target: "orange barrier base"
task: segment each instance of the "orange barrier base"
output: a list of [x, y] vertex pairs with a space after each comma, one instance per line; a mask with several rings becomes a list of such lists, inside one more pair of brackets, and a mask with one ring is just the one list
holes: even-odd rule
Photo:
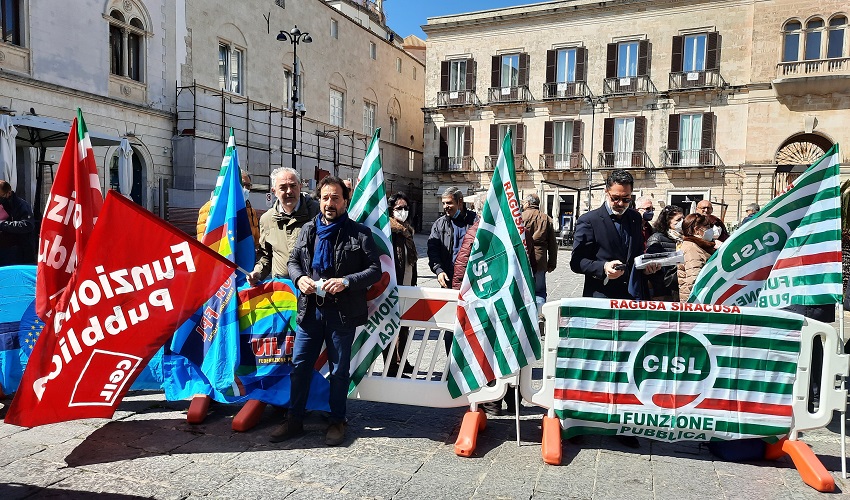
[[553, 465], [560, 465], [562, 458], [562, 449], [560, 420], [555, 417], [544, 416], [542, 424], [543, 433], [541, 450], [543, 461], [548, 464]]
[[211, 401], [211, 397], [204, 395], [195, 395], [192, 399], [187, 415], [187, 423], [192, 424], [201, 424], [206, 419]]
[[258, 424], [267, 405], [267, 404], [258, 400], [249, 400], [240, 410], [234, 418], [232, 424], [232, 430], [239, 432], [244, 432], [250, 430]]
[[766, 445], [765, 456], [764, 455], [765, 460], [778, 460], [786, 454], [783, 450], [783, 445], [787, 438], [782, 438], [775, 443], [769, 443]]
[[468, 411], [464, 416], [457, 440], [454, 448], [456, 455], [464, 457], [470, 457], [474, 451], [477, 443], [477, 436], [479, 431], [486, 429], [486, 416], [482, 409], [475, 411]]
[[834, 479], [806, 443], [798, 440], [795, 441], [787, 440], [782, 445], [782, 450], [790, 456], [802, 479], [807, 484], [820, 492], [833, 492], [835, 488], [835, 483]]

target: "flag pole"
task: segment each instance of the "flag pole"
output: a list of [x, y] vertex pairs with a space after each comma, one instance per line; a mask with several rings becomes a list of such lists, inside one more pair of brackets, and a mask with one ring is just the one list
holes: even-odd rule
[[[846, 443], [846, 407], [847, 403], [846, 397], [840, 413], [841, 413], [840, 426], [841, 440], [840, 444], [841, 456], [842, 478], [847, 480], [847, 466]], [[844, 351], [845, 334], [844, 313], [843, 303], [839, 302], [837, 305], [839, 316], [839, 336], [840, 342], [838, 347], [840, 353]], [[847, 384], [847, 378], [844, 382], [846, 390]]]
[[520, 407], [519, 386], [514, 386], [514, 387], [515, 413], [516, 438], [518, 448], [520, 445]]

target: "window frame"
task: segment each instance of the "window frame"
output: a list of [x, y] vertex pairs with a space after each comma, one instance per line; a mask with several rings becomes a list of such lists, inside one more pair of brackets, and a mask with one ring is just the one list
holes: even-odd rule
[[[824, 32], [826, 29], [826, 24], [822, 18], [818, 17], [814, 17], [806, 21], [804, 28], [804, 44], [802, 58], [803, 61], [811, 61], [824, 59], [823, 55], [825, 55], [823, 46], [825, 41]], [[814, 23], [820, 23], [820, 26], [810, 26]]]
[[[570, 47], [566, 48], [557, 49], [556, 58], [556, 68], [555, 83], [572, 83], [576, 82], [578, 47]], [[571, 57], [567, 54], [572, 53]], [[572, 78], [569, 77], [571, 73]], [[562, 59], [562, 53], [564, 56]]]
[[[708, 49], [708, 33], [698, 33], [683, 35], [682, 57], [682, 72], [688, 73], [691, 72], [701, 72], [706, 70], [706, 64]], [[689, 51], [689, 42], [694, 41], [694, 42]], [[701, 49], [699, 42], [701, 39]]]
[[389, 138], [390, 142], [397, 143], [398, 141], [398, 118], [390, 115], [389, 120], [389, 133], [390, 131]]
[[571, 156], [573, 152], [573, 140], [576, 121], [572, 120], [557, 120], [552, 122], [552, 151], [555, 168], [569, 168], [571, 164]]
[[[688, 113], [680, 115], [679, 134], [679, 165], [686, 166], [692, 166], [699, 165], [700, 159], [700, 152], [702, 148], [702, 141], [704, 125], [704, 113]], [[687, 128], [686, 124], [690, 125]]]
[[338, 39], [339, 37], [339, 24], [337, 20], [332, 18], [331, 20], [330, 18], [330, 37], [333, 39]]
[[[12, 0], [11, 4], [7, 5], [7, 1], [3, 0], [0, 3], [0, 43], [8, 43], [15, 46], [23, 47], [24, 39], [24, 28], [23, 7], [21, 0]], [[12, 20], [12, 28], [7, 31], [7, 24], [10, 19]], [[6, 12], [9, 6], [13, 7], [14, 12]]]
[[[148, 34], [145, 24], [145, 20], [140, 18], [139, 15], [134, 15], [128, 20], [118, 8], [112, 7], [104, 17], [107, 21], [109, 27], [108, 32], [108, 43], [110, 75], [129, 79], [144, 84], [146, 83], [147, 40]], [[114, 67], [117, 62], [119, 69]], [[122, 17], [112, 15], [116, 13]], [[6, 3], [0, 0], [0, 4]], [[135, 11], [130, 14], [137, 14]]]
[[[463, 164], [465, 137], [466, 126], [462, 125], [446, 125], [446, 133], [448, 149], [448, 161], [450, 165], [456, 168], [460, 168]], [[456, 159], [453, 164], [452, 159]]]
[[[638, 76], [638, 63], [640, 56], [640, 40], [630, 40], [617, 43], [617, 59], [616, 78], [633, 78]], [[626, 74], [621, 74], [621, 66], [624, 69]], [[626, 49], [624, 54], [622, 53], [624, 47]]]
[[[219, 39], [219, 54], [218, 58], [219, 70], [219, 86], [222, 91], [241, 96], [245, 96], [245, 49], [238, 46], [230, 42]], [[234, 61], [238, 62], [236, 72], [236, 79], [234, 80], [234, 73], [233, 69]], [[224, 52], [224, 67], [222, 72], [222, 55]], [[235, 82], [237, 86], [237, 90], [232, 87]]]
[[[782, 60], [782, 62], [796, 62], [800, 61], [800, 51], [803, 44], [803, 36], [804, 32], [802, 22], [798, 20], [788, 20], [783, 27]], [[793, 40], [794, 46], [792, 55], [792, 48], [789, 44]], [[796, 28], [792, 26], [797, 26]]]
[[[509, 54], [500, 54], [500, 88], [509, 88], [518, 87], [520, 84], [519, 76], [520, 66], [520, 53], [513, 53]], [[506, 65], [506, 61], [510, 62]]]
[[402, 73], [402, 61], [400, 57], [396, 57], [396, 67], [397, 73]]
[[369, 55], [371, 60], [377, 60], [377, 46], [375, 42], [371, 41], [369, 43]]
[[449, 61], [449, 85], [448, 92], [456, 92], [465, 91], [466, 89], [467, 59], [453, 59]]
[[377, 104], [364, 99], [363, 114], [363, 133], [370, 137], [374, 134], [376, 126]]
[[[340, 128], [344, 128], [345, 110], [345, 92], [341, 90], [331, 87], [329, 91], [329, 120], [331, 125], [336, 126]], [[334, 98], [337, 94], [339, 96], [338, 105], [334, 102]], [[334, 112], [338, 110], [338, 114]]]
[[[845, 57], [845, 53], [844, 49], [848, 33], [848, 16], [843, 14], [837, 14], [832, 17], [827, 24], [826, 49], [825, 55], [827, 59], [841, 58]], [[831, 50], [833, 47], [833, 34], [837, 34], [840, 35], [840, 40], [835, 40], [835, 45], [837, 45], [838, 51], [837, 55], [831, 55]], [[843, 23], [839, 24], [834, 24], [835, 20], [843, 19]]]

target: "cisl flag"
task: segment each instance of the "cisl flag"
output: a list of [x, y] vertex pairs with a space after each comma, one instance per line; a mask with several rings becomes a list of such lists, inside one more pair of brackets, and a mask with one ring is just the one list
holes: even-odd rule
[[50, 193], [43, 218], [39, 237], [36, 296], [36, 312], [42, 319], [48, 319], [77, 266], [78, 256], [84, 252], [103, 203], [103, 198], [90, 138], [80, 108], [73, 122]]
[[110, 191], [100, 218], [74, 276], [61, 298], [53, 316], [47, 323], [30, 357], [19, 388], [5, 418], [5, 422], [28, 427], [81, 418], [109, 418], [134, 380], [157, 350], [168, 340], [175, 329], [216, 291], [234, 270], [233, 264], [118, 194]]

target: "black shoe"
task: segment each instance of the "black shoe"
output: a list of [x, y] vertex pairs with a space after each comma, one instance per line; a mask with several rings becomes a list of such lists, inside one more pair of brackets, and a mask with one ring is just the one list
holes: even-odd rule
[[624, 446], [632, 449], [636, 449], [640, 448], [640, 442], [636, 437], [632, 436], [626, 436], [618, 435], [614, 436], [617, 441]]
[[502, 414], [501, 401], [496, 401], [494, 402], [487, 402], [480, 405], [481, 408], [486, 414], [494, 416], [501, 416]]
[[330, 425], [326, 431], [325, 444], [328, 446], [337, 446], [343, 443], [345, 439], [346, 425], [345, 423], [341, 422], [339, 423], [335, 423]]
[[304, 432], [303, 425], [303, 421], [299, 419], [289, 419], [277, 427], [271, 434], [268, 441], [274, 443], [280, 442], [302, 435]]

